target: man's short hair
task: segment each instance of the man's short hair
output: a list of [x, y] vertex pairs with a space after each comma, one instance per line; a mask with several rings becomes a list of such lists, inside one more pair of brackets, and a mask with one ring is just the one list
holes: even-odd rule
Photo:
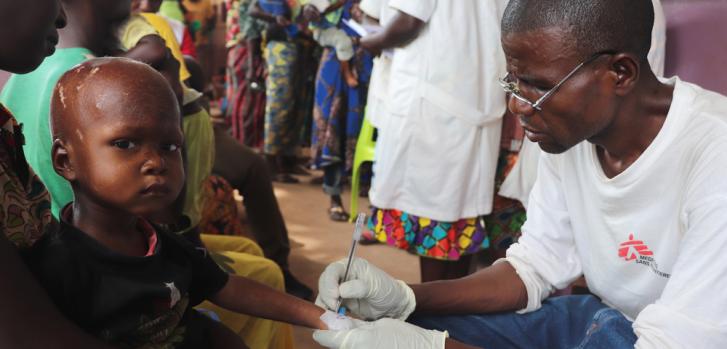
[[654, 12], [652, 0], [510, 0], [501, 23], [503, 35], [555, 27], [566, 29], [574, 40], [574, 49], [585, 58], [592, 54], [603, 51], [613, 51], [632, 53], [646, 61], [651, 44], [651, 36], [654, 20]]

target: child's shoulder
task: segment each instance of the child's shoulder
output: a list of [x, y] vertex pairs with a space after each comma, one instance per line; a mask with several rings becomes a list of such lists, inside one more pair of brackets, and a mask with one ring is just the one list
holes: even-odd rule
[[73, 232], [60, 228], [46, 233], [30, 248], [23, 252], [23, 257], [26, 263], [37, 277], [41, 279], [55, 279], [61, 277], [68, 277], [79, 272], [83, 264], [83, 259], [88, 256], [88, 251], [84, 244]]
[[24, 256], [28, 262], [36, 264], [42, 261], [57, 262], [70, 262], [74, 257], [81, 247], [76, 239], [73, 238], [68, 230], [61, 227], [57, 228], [45, 233], [34, 245], [25, 251]]

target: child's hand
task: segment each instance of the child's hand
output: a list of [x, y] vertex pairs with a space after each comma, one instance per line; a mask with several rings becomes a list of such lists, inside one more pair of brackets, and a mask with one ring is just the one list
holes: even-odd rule
[[345, 315], [342, 315], [329, 310], [327, 310], [324, 314], [320, 316], [321, 321], [325, 324], [327, 329], [334, 331], [346, 330], [351, 329], [357, 327], [353, 319]]

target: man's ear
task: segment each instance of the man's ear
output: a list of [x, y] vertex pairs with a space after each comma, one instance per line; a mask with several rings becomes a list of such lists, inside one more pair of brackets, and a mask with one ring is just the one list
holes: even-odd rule
[[628, 94], [637, 85], [640, 75], [641, 64], [639, 64], [639, 60], [632, 54], [620, 53], [612, 57], [610, 68], [616, 79], [614, 88], [617, 95], [624, 96]]
[[70, 182], [76, 181], [77, 175], [71, 161], [66, 143], [59, 139], [55, 139], [52, 145], [51, 154], [53, 167], [56, 173]]

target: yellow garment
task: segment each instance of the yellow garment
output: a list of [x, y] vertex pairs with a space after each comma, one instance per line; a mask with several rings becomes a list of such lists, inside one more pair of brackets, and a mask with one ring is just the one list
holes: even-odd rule
[[183, 118], [183, 131], [185, 138], [185, 146], [187, 163], [186, 170], [186, 184], [185, 199], [183, 211], [190, 218], [191, 226], [197, 226], [201, 219], [201, 215], [204, 199], [202, 194], [203, 184], [207, 177], [211, 174], [215, 156], [214, 141], [214, 131], [211, 119], [207, 111], [202, 109], [198, 112], [191, 115], [185, 115]]
[[166, 19], [158, 15], [149, 13], [136, 14], [131, 17], [122, 31], [121, 42], [127, 50], [133, 48], [144, 36], [151, 35], [157, 35], [161, 37], [165, 40], [166, 45], [180, 65], [180, 81], [186, 81], [191, 75], [186, 66], [182, 52], [172, 29]]
[[208, 27], [210, 22], [215, 14], [213, 6], [210, 0], [197, 0], [199, 1], [184, 0], [182, 4], [187, 11], [186, 17], [186, 21], [194, 28], [195, 42], [197, 45], [207, 43], [207, 38], [205, 35], [204, 30]]
[[[263, 253], [260, 247], [253, 241], [244, 237], [201, 234], [201, 239], [211, 253], [213, 259], [225, 270], [233, 274], [249, 278], [284, 292], [284, 282], [282, 272], [278, 266], [272, 261], [263, 257]], [[240, 335], [250, 349], [294, 349], [292, 326], [287, 324], [236, 313], [224, 309], [206, 301], [197, 307], [210, 310], [216, 313], [224, 324]]]

